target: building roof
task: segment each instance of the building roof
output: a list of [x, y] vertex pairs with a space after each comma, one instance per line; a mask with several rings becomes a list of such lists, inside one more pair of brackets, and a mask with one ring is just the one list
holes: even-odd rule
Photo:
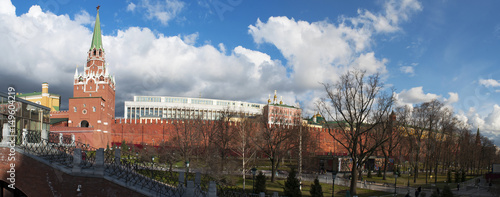
[[99, 10], [98, 8], [97, 10], [97, 14], [94, 29], [93, 34], [92, 41], [90, 49], [91, 50], [95, 48], [96, 49], [102, 49], [104, 52], [104, 49], [102, 45], [102, 40], [100, 27]]
[[[40, 95], [43, 93], [41, 92], [35, 92], [31, 93], [19, 93], [21, 94], [15, 96], [19, 97], [26, 97], [31, 96]], [[61, 95], [49, 93], [51, 96], [59, 96]]]
[[51, 126], [53, 124], [55, 124], [61, 122], [68, 121], [68, 118], [51, 118], [50, 121]]
[[283, 104], [270, 104], [268, 105], [283, 107], [292, 108], [297, 109], [301, 109], [296, 107]]
[[[40, 108], [44, 109], [42, 110], [50, 111], [50, 108], [45, 106], [43, 106], [39, 104], [34, 103], [30, 101], [29, 101], [19, 98], [16, 97], [15, 101], [17, 101], [27, 104]], [[6, 93], [0, 92], [0, 97], [9, 98], [7, 97], [11, 95]]]

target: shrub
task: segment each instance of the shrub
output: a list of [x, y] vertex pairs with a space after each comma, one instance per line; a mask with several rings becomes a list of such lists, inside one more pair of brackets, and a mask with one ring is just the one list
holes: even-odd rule
[[455, 183], [459, 183], [461, 179], [460, 174], [461, 173], [457, 170], [456, 172], [455, 170]]
[[466, 178], [466, 173], [464, 169], [462, 169], [461, 172], [461, 182], [465, 182]]
[[320, 183], [319, 182], [318, 178], [316, 176], [316, 180], [315, 178], [313, 185], [312, 183], [311, 186], [310, 193], [312, 197], [323, 197], [322, 187]]
[[298, 180], [296, 176], [296, 172], [295, 168], [292, 168], [290, 173], [289, 173], [286, 181], [285, 182], [284, 191], [284, 195], [290, 197], [301, 197], [300, 185], [300, 181]]
[[257, 194], [261, 192], [266, 192], [266, 178], [262, 171], [256, 176], [255, 189], [255, 191]]

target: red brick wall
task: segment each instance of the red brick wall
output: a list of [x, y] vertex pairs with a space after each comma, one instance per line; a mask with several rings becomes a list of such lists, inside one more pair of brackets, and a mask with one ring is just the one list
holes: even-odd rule
[[[141, 194], [121, 186], [102, 178], [97, 178], [74, 176], [65, 173], [55, 169], [45, 164], [41, 163], [36, 160], [16, 152], [15, 169], [15, 186], [28, 196], [77, 196], [77, 192], [76, 192], [78, 185], [81, 185], [81, 196], [145, 196]], [[0, 148], [0, 169], [3, 173], [0, 173], [0, 179], [8, 183], [10, 183], [7, 179], [10, 174], [6, 173], [10, 168], [9, 166], [11, 163], [8, 159], [9, 148]]]
[[[159, 145], [161, 142], [171, 140], [176, 126], [170, 119], [170, 122], [158, 120], [147, 120], [131, 119], [115, 119], [110, 136], [112, 143], [120, 143], [124, 140], [126, 143], [137, 144], [145, 143], [143, 144], [153, 145], [153, 139], [154, 141], [154, 145]], [[337, 142], [335, 142], [328, 132], [328, 129], [316, 128], [308, 128], [313, 134], [317, 141], [318, 147], [314, 152], [318, 155], [326, 155], [331, 152], [340, 155], [347, 155], [347, 151]]]

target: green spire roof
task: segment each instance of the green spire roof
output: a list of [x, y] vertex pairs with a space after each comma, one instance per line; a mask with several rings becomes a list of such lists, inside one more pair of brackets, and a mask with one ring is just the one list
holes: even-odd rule
[[97, 14], [94, 29], [93, 34], [92, 41], [90, 49], [91, 50], [95, 48], [97, 49], [101, 49], [104, 51], [102, 44], [101, 32], [100, 27], [99, 11], [99, 7], [97, 10]]

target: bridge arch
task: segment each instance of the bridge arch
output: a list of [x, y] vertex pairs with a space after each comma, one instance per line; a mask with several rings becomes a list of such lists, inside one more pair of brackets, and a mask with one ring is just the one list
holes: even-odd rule
[[22, 191], [18, 188], [13, 189], [9, 187], [9, 183], [5, 182], [4, 180], [0, 180], [0, 196], [5, 196], [22, 197], [27, 197], [27, 195]]

